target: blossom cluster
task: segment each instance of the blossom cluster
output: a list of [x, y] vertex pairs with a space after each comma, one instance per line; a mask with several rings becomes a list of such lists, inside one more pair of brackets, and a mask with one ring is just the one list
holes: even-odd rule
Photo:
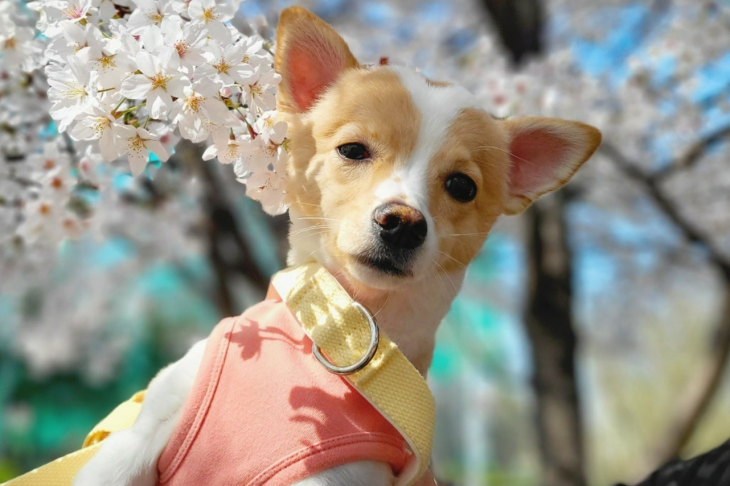
[[51, 117], [57, 122], [59, 131], [68, 133], [73, 140], [89, 142], [83, 145], [89, 156], [109, 161], [125, 157], [134, 175], [142, 174], [149, 160], [166, 162], [180, 137], [199, 143], [207, 143], [206, 160], [215, 157], [223, 164], [235, 164], [237, 179], [247, 185], [247, 195], [260, 201], [267, 212], [277, 215], [285, 211], [282, 186], [287, 156], [285, 147], [286, 123], [275, 123], [275, 93], [279, 78], [272, 68], [271, 45], [257, 35], [244, 36], [229, 24], [241, 0], [38, 0], [28, 5], [41, 14], [37, 27], [50, 41], [45, 51]]
[[31, 204], [49, 183], [48, 171], [43, 169], [45, 161], [41, 161], [44, 143], [41, 134], [51, 120], [48, 114], [47, 86], [44, 76], [39, 71], [43, 64], [44, 41], [36, 37], [34, 25], [37, 17], [20, 2], [1, 2], [0, 7], [0, 163], [0, 244], [0, 249], [9, 247], [8, 243], [13, 241], [21, 221], [25, 220], [24, 213], [38, 209]]

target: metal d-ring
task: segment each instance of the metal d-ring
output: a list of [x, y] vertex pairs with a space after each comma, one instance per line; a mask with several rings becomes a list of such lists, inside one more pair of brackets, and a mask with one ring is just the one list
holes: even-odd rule
[[362, 369], [369, 364], [376, 353], [379, 341], [379, 328], [374, 318], [366, 308], [357, 302], [353, 301], [352, 305], [360, 311], [366, 318], [369, 324], [371, 333], [371, 337], [368, 349], [364, 356], [354, 364], [342, 367], [335, 365], [323, 357], [317, 344], [313, 343], [312, 351], [317, 360], [330, 372], [339, 375], [346, 375], [354, 373]]

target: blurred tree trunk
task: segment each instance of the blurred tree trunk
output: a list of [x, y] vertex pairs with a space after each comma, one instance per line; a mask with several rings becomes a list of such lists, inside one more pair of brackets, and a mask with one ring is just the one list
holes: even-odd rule
[[[568, 243], [564, 208], [571, 194], [565, 189], [551, 197], [536, 203], [528, 213], [528, 267], [529, 291], [524, 322], [530, 343], [533, 366], [533, 386], [535, 397], [537, 426], [542, 466], [541, 486], [585, 486], [583, 443], [579, 398], [577, 390], [575, 363], [577, 340], [572, 318], [572, 257]], [[540, 54], [543, 50], [544, 11], [541, 0], [480, 0], [488, 13], [514, 66], [518, 66], [531, 55]]]
[[537, 425], [543, 472], [541, 486], [586, 486], [584, 469], [583, 442], [579, 398], [577, 390], [575, 361], [577, 342], [572, 316], [572, 260], [567, 235], [564, 209], [570, 194], [564, 190], [551, 197], [537, 202], [528, 212], [528, 259], [529, 283], [526, 309], [525, 324], [531, 347]]
[[543, 37], [544, 14], [541, 0], [479, 0], [492, 19], [503, 45], [508, 53], [513, 65], [517, 66], [529, 56], [541, 53], [543, 48]]
[[207, 215], [205, 228], [208, 256], [215, 278], [216, 288], [213, 296], [222, 316], [230, 316], [237, 315], [243, 310], [236, 296], [235, 280], [240, 277], [246, 279], [262, 298], [265, 293], [270, 275], [266, 275], [255, 262], [250, 245], [244, 236], [241, 223], [241, 214], [237, 213], [234, 203], [229, 196], [224, 183], [219, 174], [220, 170], [230, 170], [229, 167], [220, 168], [218, 164], [202, 160], [203, 147], [183, 139], [176, 148], [175, 158], [196, 172], [203, 184], [202, 202]]

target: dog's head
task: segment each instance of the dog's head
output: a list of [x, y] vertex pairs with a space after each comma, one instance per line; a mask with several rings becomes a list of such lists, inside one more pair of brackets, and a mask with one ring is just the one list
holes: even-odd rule
[[277, 37], [276, 69], [282, 78], [278, 96], [278, 108], [289, 125], [291, 152], [287, 189], [292, 223], [290, 264], [313, 258], [326, 266], [343, 272], [350, 283], [372, 289], [391, 289], [439, 271], [460, 271], [475, 257], [498, 215], [520, 213], [539, 196], [563, 186], [596, 149], [602, 139], [597, 129], [581, 123], [544, 118], [497, 120], [480, 108], [474, 96], [459, 87], [431, 81], [412, 69], [384, 66], [368, 68], [359, 65], [343, 39], [327, 23], [300, 7], [291, 7], [281, 14]]

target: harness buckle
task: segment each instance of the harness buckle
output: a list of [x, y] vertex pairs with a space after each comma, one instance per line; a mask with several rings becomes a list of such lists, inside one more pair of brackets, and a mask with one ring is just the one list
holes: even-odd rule
[[316, 343], [313, 342], [312, 351], [316, 359], [330, 372], [339, 375], [349, 375], [361, 370], [367, 366], [375, 355], [377, 351], [379, 340], [379, 328], [374, 317], [365, 307], [358, 302], [354, 301], [351, 304], [360, 311], [364, 315], [368, 322], [370, 327], [371, 335], [369, 346], [364, 356], [352, 365], [339, 367], [333, 364], [322, 355], [319, 348]]

